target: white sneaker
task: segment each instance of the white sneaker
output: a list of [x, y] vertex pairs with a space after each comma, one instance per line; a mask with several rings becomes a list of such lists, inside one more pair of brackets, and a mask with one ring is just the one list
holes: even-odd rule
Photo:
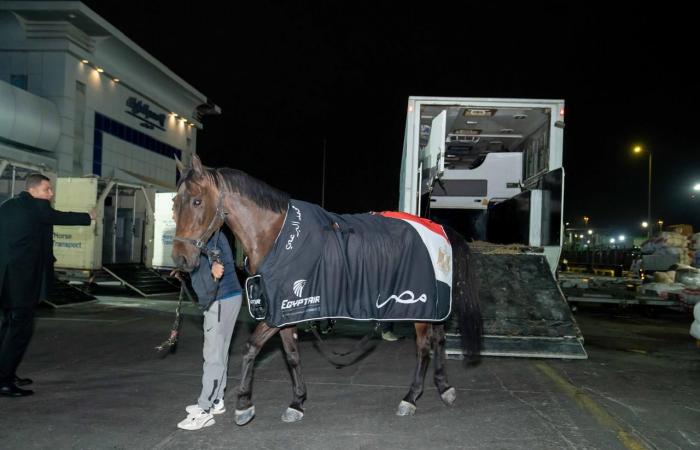
[[181, 429], [188, 430], [198, 430], [202, 428], [210, 426], [215, 424], [214, 416], [210, 413], [204, 412], [200, 407], [199, 411], [194, 412], [189, 414], [185, 419], [178, 423], [177, 427]]
[[[226, 412], [226, 410], [223, 399], [216, 399], [213, 403], [212, 407], [209, 412], [214, 415], [221, 414]], [[198, 404], [194, 404], [186, 407], [186, 412], [191, 414], [197, 412], [202, 411]]]

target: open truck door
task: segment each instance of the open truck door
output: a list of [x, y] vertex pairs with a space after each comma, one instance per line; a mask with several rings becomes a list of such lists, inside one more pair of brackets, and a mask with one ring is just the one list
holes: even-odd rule
[[445, 109], [432, 120], [430, 126], [422, 126], [420, 131], [422, 135], [428, 134], [428, 141], [426, 146], [420, 149], [420, 161], [418, 171], [420, 191], [417, 201], [418, 205], [418, 211], [423, 211], [429, 207], [430, 197], [434, 187], [444, 173], [446, 131], [447, 111]]
[[155, 268], [174, 268], [175, 266], [172, 257], [173, 238], [175, 234], [175, 222], [173, 218], [173, 200], [176, 194], [175, 192], [155, 193], [154, 224], [154, 247], [152, 265]]
[[[436, 180], [440, 178], [444, 172], [446, 129], [447, 111], [443, 110], [440, 114], [432, 120], [430, 128], [425, 130], [429, 135], [428, 143], [421, 151], [421, 177], [422, 181], [421, 186], [421, 196], [430, 193]], [[420, 133], [424, 133], [423, 128]]]
[[55, 205], [56, 209], [68, 211], [87, 211], [96, 208], [98, 216], [96, 221], [85, 227], [54, 227], [54, 252], [57, 259], [56, 268], [66, 279], [93, 280], [98, 271], [102, 270], [144, 297], [176, 293], [178, 288], [150, 268], [153, 257], [151, 253], [153, 230], [153, 211], [150, 190], [141, 185], [114, 180], [106, 180], [93, 177], [67, 178], [57, 178]]
[[[57, 260], [56, 267], [81, 271], [89, 271], [96, 268], [95, 261], [97, 256], [96, 247], [96, 238], [97, 228], [101, 223], [99, 218], [88, 226], [54, 226], [54, 254]], [[87, 212], [97, 207], [98, 178], [58, 178], [56, 184], [55, 208], [62, 211]]]
[[[74, 273], [82, 273], [81, 278], [86, 278], [93, 268], [96, 251], [96, 234], [100, 224], [99, 217], [88, 226], [53, 226], [53, 240], [56, 272], [64, 272], [67, 267]], [[57, 178], [56, 183], [56, 194], [54, 207], [60, 211], [88, 212], [96, 207], [98, 184], [98, 178]], [[95, 297], [71, 284], [66, 280], [57, 277], [47, 298], [42, 299], [45, 303], [55, 308], [95, 301]]]
[[[151, 267], [154, 257], [150, 252], [155, 246], [153, 241], [154, 231], [154, 217], [153, 200], [155, 196], [151, 189], [146, 189], [143, 185], [111, 180], [100, 193], [100, 203], [103, 207], [104, 227], [104, 237], [102, 241], [102, 269], [131, 289], [144, 297], [167, 295], [177, 292], [178, 286], [170, 282]], [[167, 217], [171, 217], [173, 213], [169, 212]]]

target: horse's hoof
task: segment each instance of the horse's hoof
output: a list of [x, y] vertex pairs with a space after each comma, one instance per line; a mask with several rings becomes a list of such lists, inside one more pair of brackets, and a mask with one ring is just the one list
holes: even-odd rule
[[255, 408], [256, 407], [252, 406], [244, 410], [235, 410], [235, 421], [237, 425], [242, 426], [248, 423], [254, 418], [255, 414]]
[[397, 416], [412, 416], [414, 415], [416, 410], [416, 406], [406, 401], [402, 400], [399, 405], [398, 409], [396, 413]]
[[451, 387], [445, 391], [441, 394], [441, 398], [444, 403], [449, 406], [453, 405], [456, 400], [457, 396], [456, 391], [454, 387]]
[[297, 422], [303, 419], [304, 413], [300, 411], [290, 407], [289, 406], [281, 416], [282, 421], [288, 423]]

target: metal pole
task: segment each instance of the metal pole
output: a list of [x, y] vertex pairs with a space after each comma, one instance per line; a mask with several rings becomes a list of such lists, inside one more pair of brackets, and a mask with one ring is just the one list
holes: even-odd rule
[[420, 216], [421, 214], [421, 203], [422, 197], [421, 193], [422, 185], [422, 162], [419, 162], [418, 171], [418, 182], [417, 187], [418, 185], [417, 194], [417, 210], [416, 215]]
[[154, 229], [149, 225], [154, 222], [155, 218], [152, 206], [148, 196], [149, 195], [144, 186], [140, 186], [145, 204], [145, 215], [143, 223], [141, 227], [142, 232], [141, 239], [141, 263], [147, 266], [149, 263], [147, 259], [148, 257], [149, 241], [146, 240], [146, 236], [153, 237]]
[[13, 165], [12, 168], [12, 174], [11, 189], [11, 193], [10, 197], [14, 197], [15, 188], [16, 176], [16, 166]]
[[323, 156], [322, 161], [323, 159], [322, 174], [322, 190], [321, 205], [323, 209], [325, 206], [325, 184], [326, 162], [326, 140], [324, 137], [323, 144]]
[[135, 227], [136, 223], [136, 196], [137, 192], [135, 189], [133, 192], [133, 200], [132, 217], [131, 230], [132, 236], [131, 243], [130, 262], [133, 263], [134, 261], [134, 246], [136, 238], [136, 231]]
[[651, 238], [652, 231], [653, 225], [651, 221], [651, 193], [652, 171], [652, 153], [653, 152], [649, 151], [649, 156], [648, 161], [649, 165], [648, 170], [648, 212], [647, 216], [648, 230], [648, 238]]
[[118, 183], [115, 187], [115, 199], [113, 207], [114, 211], [113, 229], [112, 250], [112, 263], [115, 264], [116, 262], [116, 250], [117, 228], [118, 205], [119, 199], [119, 186]]

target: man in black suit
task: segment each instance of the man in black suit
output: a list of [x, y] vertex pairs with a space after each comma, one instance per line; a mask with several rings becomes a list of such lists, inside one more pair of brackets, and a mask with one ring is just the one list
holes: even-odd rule
[[32, 390], [17, 387], [33, 383], [30, 379], [17, 377], [16, 372], [33, 333], [35, 307], [45, 297], [53, 281], [53, 268], [55, 259], [53, 255], [53, 225], [89, 225], [95, 217], [94, 210], [89, 213], [62, 212], [54, 210], [49, 203], [54, 194], [48, 177], [38, 173], [27, 176], [25, 191], [6, 201], [0, 205], [0, 307], [4, 315], [0, 327], [0, 396], [19, 397], [33, 394]]

